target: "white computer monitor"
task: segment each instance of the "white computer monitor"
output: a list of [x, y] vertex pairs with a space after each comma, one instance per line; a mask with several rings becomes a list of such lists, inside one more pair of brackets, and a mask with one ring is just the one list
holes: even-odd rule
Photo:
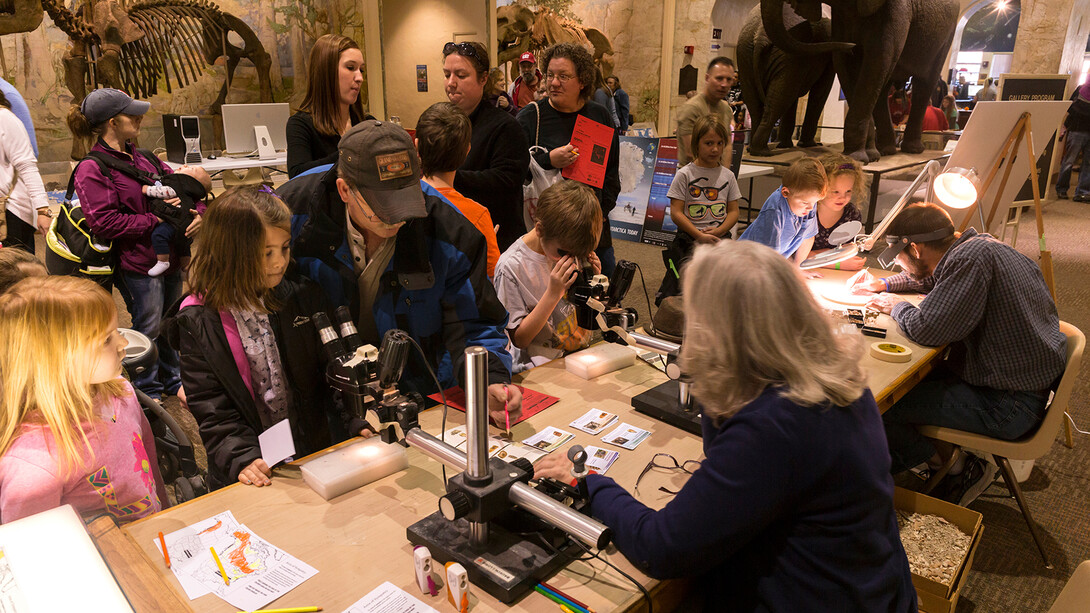
[[260, 103], [258, 104], [223, 104], [222, 110], [225, 144], [225, 154], [245, 155], [256, 152], [260, 149], [255, 127], [259, 132], [262, 125], [267, 130], [272, 149], [276, 151], [285, 151], [287, 147], [285, 129], [291, 111], [289, 103]]

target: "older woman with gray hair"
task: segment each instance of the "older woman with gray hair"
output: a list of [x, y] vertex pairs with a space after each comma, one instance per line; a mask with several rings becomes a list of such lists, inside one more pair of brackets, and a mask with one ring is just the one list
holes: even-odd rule
[[[517, 120], [525, 133], [530, 146], [541, 146], [545, 151], [534, 152], [533, 157], [544, 170], [562, 169], [573, 164], [580, 155], [593, 156], [593, 151], [579, 151], [571, 142], [577, 117], [581, 115], [611, 128], [616, 128], [610, 111], [592, 100], [599, 74], [589, 51], [577, 43], [557, 43], [547, 49], [541, 57], [541, 64], [544, 69], [547, 98], [527, 105], [518, 113]], [[606, 164], [606, 173], [602, 187], [590, 186], [595, 189], [603, 214], [603, 229], [596, 252], [602, 262], [602, 273], [611, 276], [616, 263], [609, 227], [608, 213], [615, 207], [620, 188], [618, 159], [619, 149], [615, 129]]]
[[[862, 347], [857, 339], [836, 334], [794, 268], [773, 250], [753, 242], [726, 241], [698, 248], [684, 275], [685, 338], [681, 364], [693, 382], [693, 394], [703, 407], [704, 459], [673, 500], [658, 512], [647, 507], [610, 478], [592, 474], [586, 478], [593, 514], [612, 529], [618, 549], [645, 573], [656, 578], [705, 577], [694, 594], [706, 611], [917, 611], [916, 597], [894, 514], [890, 462], [880, 415], [860, 364]], [[538, 461], [535, 476], [570, 480], [571, 463], [557, 453]], [[694, 463], [678, 457], [675, 463], [688, 469]]]

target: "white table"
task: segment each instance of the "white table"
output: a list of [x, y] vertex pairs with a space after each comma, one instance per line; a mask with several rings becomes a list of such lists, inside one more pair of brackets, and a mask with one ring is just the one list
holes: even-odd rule
[[[203, 158], [199, 164], [193, 165], [201, 166], [212, 175], [227, 170], [241, 170], [257, 168], [286, 166], [287, 160], [286, 151], [276, 153], [275, 157], [267, 159], [260, 159], [256, 157], [241, 157], [221, 156], [214, 159]], [[173, 170], [180, 168], [183, 164], [167, 161], [166, 164]]]

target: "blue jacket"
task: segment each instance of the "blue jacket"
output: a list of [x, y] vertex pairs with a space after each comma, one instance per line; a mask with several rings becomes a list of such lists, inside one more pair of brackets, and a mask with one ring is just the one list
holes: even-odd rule
[[[464, 380], [464, 349], [478, 345], [489, 351], [489, 383], [510, 383], [512, 366], [505, 329], [508, 316], [486, 274], [486, 246], [483, 236], [457, 209], [432, 195], [424, 195], [428, 217], [408, 221], [398, 232], [393, 256], [381, 280], [381, 288], [371, 313], [380, 336], [394, 327], [407, 331], [421, 346], [444, 389]], [[345, 206], [336, 191], [336, 170], [332, 164], [299, 175], [276, 190], [292, 210], [293, 255], [303, 273], [320, 284], [333, 306], [348, 305], [356, 322], [360, 320], [359, 292], [345, 227]], [[416, 355], [410, 359], [403, 383], [410, 389], [423, 392], [435, 387]]]
[[702, 577], [705, 611], [787, 612], [822, 611], [916, 613], [916, 596], [894, 513], [890, 458], [880, 414], [869, 390], [851, 406], [840, 408], [799, 407], [770, 388], [717, 428], [707, 417], [703, 423], [705, 460], [671, 502], [658, 512], [646, 507], [608, 477], [593, 475], [586, 477], [594, 515], [613, 529], [616, 548], [645, 573], [655, 578]]

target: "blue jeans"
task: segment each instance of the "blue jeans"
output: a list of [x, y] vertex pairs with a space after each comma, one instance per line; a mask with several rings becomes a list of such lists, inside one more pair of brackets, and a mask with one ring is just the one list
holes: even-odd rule
[[1081, 151], [1083, 155], [1084, 165], [1080, 171], [1079, 179], [1074, 196], [1090, 194], [1090, 132], [1068, 132], [1066, 138], [1066, 148], [1061, 162], [1059, 175], [1056, 186], [1057, 193], [1064, 194], [1068, 192], [1070, 184], [1070, 178], [1075, 160]]
[[119, 270], [116, 275], [117, 286], [131, 315], [133, 329], [147, 336], [156, 343], [159, 355], [159, 363], [149, 368], [132, 381], [135, 386], [149, 396], [157, 399], [162, 397], [164, 391], [171, 394], [176, 393], [181, 384], [179, 355], [159, 334], [161, 321], [167, 309], [181, 298], [182, 288], [181, 274], [177, 273], [155, 277]]
[[1005, 391], [971, 385], [948, 373], [928, 376], [882, 416], [892, 459], [891, 472], [895, 474], [924, 462], [933, 456], [936, 450], [931, 441], [917, 432], [916, 425], [937, 425], [985, 435], [1004, 440], [1018, 439], [1038, 425], [1043, 417], [1047, 396], [1037, 392]]

